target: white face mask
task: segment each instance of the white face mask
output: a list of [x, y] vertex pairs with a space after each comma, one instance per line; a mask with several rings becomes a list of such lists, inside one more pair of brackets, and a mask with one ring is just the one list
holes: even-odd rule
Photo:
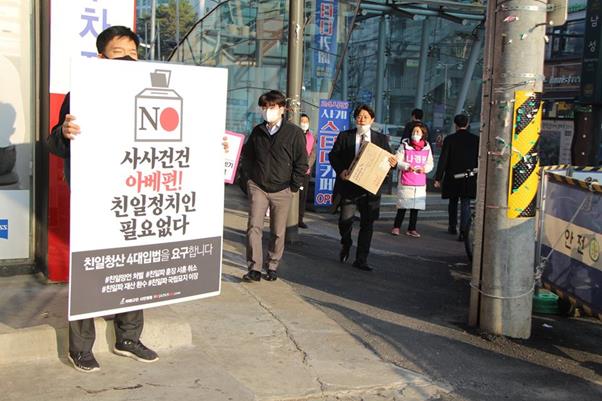
[[262, 110], [262, 116], [265, 121], [271, 124], [275, 123], [281, 119], [282, 113], [281, 108], [269, 108], [271, 109], [266, 109]]
[[412, 139], [413, 142], [417, 142], [421, 141], [422, 137], [422, 135], [412, 135], [411, 139]]
[[369, 132], [370, 132], [371, 124], [368, 124], [364, 125], [357, 125], [357, 129], [360, 134], [365, 134]]
[[309, 123], [302, 123], [301, 122], [300, 127], [304, 132], [308, 131], [309, 127]]

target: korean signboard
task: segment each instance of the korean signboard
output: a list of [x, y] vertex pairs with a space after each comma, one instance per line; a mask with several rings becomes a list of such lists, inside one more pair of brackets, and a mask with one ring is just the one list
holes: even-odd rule
[[320, 103], [318, 128], [316, 148], [316, 168], [314, 198], [314, 205], [319, 206], [331, 206], [333, 190], [336, 177], [336, 173], [330, 164], [328, 158], [328, 154], [332, 148], [339, 132], [348, 129], [349, 125], [350, 109], [350, 102], [346, 101], [332, 100], [321, 100]]
[[585, 103], [596, 104], [602, 104], [602, 82], [599, 78], [602, 73], [602, 52], [600, 48], [602, 45], [602, 2], [593, 0], [589, 0], [587, 8], [585, 22], [584, 45], [581, 79], [581, 101]]
[[337, 40], [337, 28], [338, 2], [334, 0], [316, 0], [315, 25], [316, 32], [314, 36], [314, 56], [313, 67], [314, 71], [313, 76], [319, 78], [334, 79], [334, 75], [336, 66]]
[[214, 212], [223, 209], [224, 155], [222, 140], [225, 131], [227, 71], [223, 69], [97, 59], [78, 59], [72, 65], [71, 114], [76, 116], [82, 132], [71, 144], [71, 254], [69, 316], [72, 320], [156, 306], [216, 295], [220, 290], [223, 214]]

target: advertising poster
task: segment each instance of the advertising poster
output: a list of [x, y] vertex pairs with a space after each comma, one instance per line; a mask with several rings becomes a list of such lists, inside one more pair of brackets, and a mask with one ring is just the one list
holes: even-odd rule
[[540, 158], [540, 165], [545, 166], [549, 166], [561, 164], [571, 164], [571, 146], [574, 130], [574, 124], [573, 120], [542, 120], [538, 154]]
[[228, 184], [233, 184], [235, 180], [240, 157], [243, 145], [245, 139], [245, 135], [238, 133], [230, 131], [225, 131], [225, 137], [227, 138], [228, 146], [228, 151], [225, 155], [224, 169], [224, 181]]
[[333, 190], [336, 177], [336, 173], [329, 163], [328, 154], [332, 148], [339, 132], [348, 129], [350, 116], [350, 102], [346, 101], [332, 100], [321, 100], [319, 112], [318, 130], [316, 144], [316, 168], [314, 196], [314, 205], [320, 207], [332, 205]]
[[71, 142], [71, 218], [69, 319], [73, 320], [140, 309], [217, 295], [220, 289], [223, 213], [217, 211], [223, 210], [224, 156], [222, 141], [225, 129], [227, 82], [227, 69], [99, 59], [78, 59], [72, 63], [71, 110], [81, 128], [81, 134]]

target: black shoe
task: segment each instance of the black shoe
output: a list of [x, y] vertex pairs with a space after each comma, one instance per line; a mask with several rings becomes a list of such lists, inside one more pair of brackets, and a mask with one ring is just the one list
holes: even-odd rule
[[117, 342], [114, 347], [113, 352], [118, 355], [130, 357], [138, 361], [148, 363], [157, 361], [159, 358], [157, 353], [143, 345], [140, 341], [135, 342], [130, 340], [122, 340], [124, 341]]
[[366, 271], [373, 271], [373, 268], [369, 266], [366, 262], [360, 262], [356, 260], [353, 264], [352, 266], [361, 270]]
[[306, 224], [303, 222], [299, 222], [298, 225], [299, 228], [307, 229], [308, 228], [307, 224]]
[[448, 227], [448, 233], [454, 235], [458, 234], [457, 233], [457, 231], [456, 227]]
[[264, 278], [267, 281], [273, 281], [277, 280], [277, 272], [274, 270], [268, 270]]
[[462, 232], [461, 231], [458, 237], [458, 241], [465, 241], [465, 234]]
[[345, 262], [348, 260], [351, 247], [350, 245], [343, 245], [342, 249], [341, 249], [339, 257], [341, 262]]
[[247, 274], [243, 275], [242, 280], [246, 282], [259, 282], [261, 279], [261, 273], [258, 271], [254, 270], [250, 270]]
[[75, 369], [81, 372], [87, 373], [95, 371], [100, 370], [100, 367], [98, 363], [91, 352], [68, 352], [68, 358], [71, 363]]

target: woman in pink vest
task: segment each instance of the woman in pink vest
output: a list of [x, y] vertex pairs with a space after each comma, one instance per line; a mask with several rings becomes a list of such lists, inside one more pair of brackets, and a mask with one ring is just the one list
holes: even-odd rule
[[398, 166], [400, 170], [398, 188], [397, 213], [391, 233], [396, 236], [400, 234], [400, 229], [407, 209], [410, 209], [410, 221], [406, 235], [417, 238], [421, 236], [416, 230], [418, 210], [424, 210], [426, 202], [426, 173], [430, 172], [433, 168], [433, 159], [430, 147], [426, 139], [428, 136], [427, 126], [422, 123], [416, 123], [411, 134], [410, 138], [403, 139], [397, 151]]

